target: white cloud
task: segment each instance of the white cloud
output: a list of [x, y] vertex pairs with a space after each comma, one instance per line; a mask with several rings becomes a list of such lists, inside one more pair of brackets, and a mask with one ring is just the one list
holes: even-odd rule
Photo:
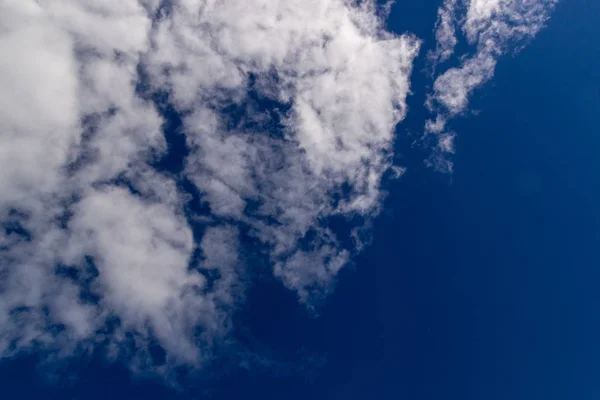
[[93, 256], [99, 276], [94, 283], [94, 291], [103, 295], [100, 301], [102, 308], [121, 318], [123, 329], [144, 332], [149, 326], [171, 353], [181, 357], [188, 355], [194, 360], [193, 344], [189, 342], [189, 333], [203, 315], [203, 309], [211, 307], [203, 298], [192, 295], [196, 291], [201, 291], [204, 285], [204, 279], [199, 273], [187, 270], [193, 247], [192, 233], [182, 216], [178, 216], [164, 203], [155, 204], [146, 202], [121, 188], [109, 188], [87, 194], [74, 210], [74, 216], [70, 224], [70, 242], [65, 251], [65, 263], [72, 265], [82, 265], [86, 255]]
[[[266, 247], [273, 273], [305, 302], [325, 294], [353, 251], [328, 228], [328, 218], [360, 216], [366, 220], [378, 213], [383, 195], [379, 182], [391, 165], [394, 127], [405, 116], [411, 66], [420, 46], [417, 38], [386, 33], [373, 1], [264, 0], [223, 2], [192, 0], [173, 1], [161, 9], [159, 1], [113, 0], [69, 0], [59, 1], [8, 0], [0, 3], [0, 52], [8, 56], [0, 59], [0, 121], [0, 222], [5, 229], [0, 238], [0, 354], [7, 355], [38, 346], [64, 354], [89, 350], [101, 344], [116, 354], [124, 350], [127, 333], [132, 334], [139, 352], [130, 361], [139, 369], [151, 362], [148, 345], [154, 339], [166, 350], [167, 362], [197, 364], [210, 355], [210, 346], [231, 328], [231, 310], [243, 296], [240, 278], [244, 267], [238, 229], [243, 227]], [[185, 215], [187, 198], [171, 176], [154, 170], [151, 162], [167, 150], [162, 128], [163, 118], [140, 90], [165, 92], [183, 118], [183, 129], [190, 150], [184, 173], [198, 188], [211, 211], [211, 216]], [[276, 118], [250, 108], [249, 89], [281, 107]], [[226, 107], [241, 108], [243, 122], [231, 127]], [[199, 227], [195, 243], [192, 223]]]
[[433, 92], [428, 96], [427, 105], [430, 110], [436, 113], [435, 124], [432, 120], [426, 121], [425, 132], [430, 133], [442, 134], [448, 119], [464, 112], [467, 108], [471, 93], [493, 77], [498, 58], [512, 49], [517, 50], [528, 40], [534, 37], [543, 27], [557, 0], [466, 0], [465, 16], [457, 15], [453, 6], [449, 12], [449, 4], [456, 5], [449, 1], [445, 2], [439, 12], [438, 30], [437, 34], [438, 46], [434, 58], [443, 60], [443, 54], [449, 43], [457, 43], [449, 38], [444, 20], [453, 14], [454, 24], [462, 23], [462, 29], [469, 43], [476, 48], [474, 54], [465, 57], [460, 66], [447, 69], [434, 80]]
[[[154, 37], [154, 51], [148, 55], [146, 66], [156, 81], [167, 85], [179, 111], [196, 110], [186, 120], [186, 133], [194, 150], [187, 162], [187, 173], [204, 194], [214, 214], [234, 218], [250, 225], [257, 236], [273, 247], [271, 254], [277, 275], [304, 298], [308, 286], [326, 287], [339, 268], [328, 265], [338, 264], [338, 242], [324, 227], [324, 221], [332, 215], [357, 213], [363, 215], [376, 213], [382, 196], [379, 186], [382, 175], [390, 166], [390, 155], [395, 125], [404, 117], [412, 62], [419, 48], [419, 41], [409, 36], [396, 36], [384, 31], [376, 15], [373, 2], [363, 2], [287, 0], [283, 1], [226, 2], [175, 2], [171, 13], [159, 22]], [[242, 103], [247, 95], [250, 74], [264, 78], [258, 88], [262, 95], [291, 107], [283, 117], [285, 127], [277, 139], [268, 131], [228, 130], [220, 119], [202, 106], [217, 108], [225, 101]], [[306, 256], [297, 243], [312, 230], [319, 232], [311, 243], [313, 253]], [[340, 204], [334, 205], [330, 197], [346, 183], [352, 190]], [[250, 200], [259, 203], [258, 216], [244, 214]], [[270, 225], [263, 221], [268, 217], [274, 221]]]
[[449, 69], [438, 77], [435, 82], [432, 101], [445, 108], [451, 116], [464, 110], [468, 102], [468, 97], [471, 91], [482, 84], [493, 76], [497, 58], [510, 49], [510, 46], [517, 46], [523, 41], [535, 36], [548, 18], [556, 0], [470, 0], [466, 12], [466, 16], [462, 28], [470, 43], [476, 46], [476, 53], [464, 61], [460, 67]]
[[455, 153], [455, 143], [456, 134], [453, 132], [439, 132], [436, 136], [437, 142], [433, 149], [432, 154], [425, 160], [425, 164], [439, 172], [444, 173], [452, 173], [454, 169], [454, 164], [448, 156]]
[[442, 63], [450, 58], [454, 52], [454, 49], [458, 41], [456, 35], [456, 16], [457, 0], [445, 0], [443, 4], [438, 10], [438, 14], [435, 31], [436, 45], [435, 50], [428, 52], [428, 57], [434, 68], [438, 63]]
[[0, 184], [3, 189], [0, 198], [0, 207], [4, 208], [12, 204], [31, 203], [30, 197], [33, 192], [36, 197], [49, 193], [59, 183], [61, 175], [58, 170], [68, 157], [70, 148], [78, 143], [79, 138], [76, 131], [78, 115], [77, 91], [79, 83], [76, 77], [77, 66], [72, 55], [72, 39], [68, 34], [54, 26], [36, 5], [14, 1], [0, 5], [0, 24], [2, 28], [0, 39], [0, 49], [4, 55], [0, 64], [3, 93], [0, 97], [0, 116], [2, 127], [0, 151]]
[[434, 87], [434, 92], [431, 98], [432, 101], [443, 106], [451, 116], [461, 113], [467, 107], [470, 94], [475, 89], [491, 78], [494, 72], [497, 60], [493, 54], [487, 51], [483, 51], [477, 53], [474, 57], [467, 60], [458, 68], [451, 68], [447, 70], [435, 80]]
[[[380, 182], [387, 171], [398, 178], [405, 170], [392, 165], [395, 126], [404, 118], [412, 64], [421, 44], [414, 36], [388, 33], [374, 0], [260, 0], [246, 1], [176, 0], [165, 3], [155, 0], [68, 0], [58, 1], [8, 0], [0, 3], [0, 53], [0, 103], [0, 340], [0, 356], [39, 346], [63, 356], [104, 346], [112, 355], [123, 354], [132, 336], [138, 352], [127, 356], [134, 368], [151, 368], [150, 344], [156, 340], [165, 350], [168, 364], [198, 364], [211, 356], [211, 347], [231, 329], [233, 308], [243, 299], [245, 258], [241, 232], [253, 236], [273, 273], [308, 306], [328, 293], [340, 269], [362, 248], [361, 227], [379, 212], [384, 194]], [[457, 42], [456, 30], [459, 26], [476, 52], [437, 77], [428, 104], [435, 116], [426, 122], [426, 132], [435, 136], [435, 152], [427, 162], [441, 171], [453, 170], [447, 155], [454, 153], [454, 134], [446, 130], [448, 120], [466, 110], [471, 92], [493, 76], [498, 56], [535, 35], [545, 22], [554, 0], [471, 0], [461, 17], [457, 1], [446, 0], [439, 12], [436, 27], [437, 46], [429, 58], [436, 64], [449, 59]], [[153, 162], [167, 151], [162, 117], [148, 97], [153, 92], [164, 94], [179, 114], [189, 153], [180, 177], [153, 169]], [[211, 209], [209, 215], [193, 215], [195, 206], [177, 183], [185, 177], [200, 191], [200, 201]], [[348, 232], [336, 232], [329, 223], [335, 218], [348, 221]]]
[[[136, 1], [88, 1], [55, 2], [9, 1], [1, 4], [0, 52], [11, 55], [0, 60], [2, 113], [0, 185], [0, 219], [5, 227], [18, 224], [20, 232], [9, 229], [2, 234], [0, 252], [2, 287], [0, 298], [0, 354], [11, 354], [23, 348], [40, 345], [66, 353], [108, 339], [109, 345], [118, 347], [125, 331], [134, 333], [142, 342], [152, 336], [157, 338], [173, 362], [197, 362], [204, 357], [201, 350], [211, 339], [224, 333], [226, 316], [217, 307], [224, 301], [205, 289], [203, 275], [188, 269], [194, 245], [190, 228], [183, 214], [183, 200], [173, 182], [156, 174], [147, 164], [148, 157], [166, 149], [161, 130], [162, 121], [152, 104], [139, 97], [136, 91], [139, 59], [149, 49], [153, 10], [148, 3], [141, 5]], [[98, 332], [114, 316], [121, 323], [108, 338]], [[119, 176], [127, 178], [140, 194], [109, 184]], [[66, 275], [57, 272], [57, 266], [72, 271]], [[90, 272], [89, 260], [91, 256], [97, 272]], [[199, 338], [195, 332], [199, 327], [205, 331]], [[72, 216], [62, 223], [65, 211]]]

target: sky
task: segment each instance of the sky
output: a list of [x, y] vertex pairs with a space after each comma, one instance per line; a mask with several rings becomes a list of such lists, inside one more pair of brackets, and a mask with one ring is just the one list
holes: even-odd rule
[[597, 127], [600, 99], [599, 3], [585, 0], [457, 0], [383, 3], [330, 0], [231, 1], [73, 0], [56, 1], [0, 1], [0, 110], [0, 393], [3, 398], [138, 398], [161, 399], [295, 398], [518, 399], [596, 399], [600, 393], [600, 315], [596, 310], [600, 238], [600, 198]]

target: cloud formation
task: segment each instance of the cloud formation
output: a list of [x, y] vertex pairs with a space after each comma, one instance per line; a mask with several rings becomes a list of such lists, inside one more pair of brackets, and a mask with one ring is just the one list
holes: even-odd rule
[[442, 6], [438, 10], [438, 14], [435, 29], [436, 48], [432, 51], [428, 52], [428, 58], [434, 69], [437, 64], [444, 62], [450, 58], [454, 52], [454, 49], [458, 41], [456, 35], [456, 16], [457, 0], [445, 0]]
[[[297, 291], [302, 299], [309, 299], [309, 287], [324, 288], [347, 259], [348, 252], [340, 249], [334, 236], [326, 226], [327, 216], [352, 214], [369, 215], [376, 211], [382, 198], [379, 186], [382, 175], [390, 165], [390, 153], [395, 125], [403, 118], [412, 60], [418, 52], [419, 42], [410, 36], [397, 37], [383, 30], [371, 1], [353, 5], [340, 1], [299, 1], [204, 3], [199, 14], [191, 14], [184, 3], [178, 3], [158, 22], [154, 38], [155, 47], [145, 63], [155, 82], [165, 82], [180, 113], [191, 112], [185, 120], [185, 131], [192, 150], [185, 170], [204, 195], [214, 214], [247, 223], [261, 240], [272, 247], [271, 255], [276, 272], [287, 286]], [[265, 116], [280, 125], [274, 129], [239, 127], [228, 129], [217, 111], [230, 104], [243, 104], [252, 89], [265, 99], [288, 109], [277, 117]], [[303, 252], [297, 245], [311, 230], [310, 255], [301, 273], [296, 265]], [[345, 184], [348, 189], [334, 205], [331, 196], [340, 193]], [[191, 65], [206, 65], [207, 73], [201, 73]], [[251, 201], [257, 205], [251, 216], [246, 212]]]
[[[273, 273], [306, 304], [327, 293], [338, 271], [346, 264], [357, 247], [331, 229], [332, 218], [366, 222], [378, 213], [383, 195], [380, 182], [391, 164], [394, 127], [405, 116], [411, 66], [420, 44], [415, 37], [386, 32], [375, 1], [236, 1], [184, 0], [164, 2], [149, 0], [66, 0], [59, 2], [11, 0], [0, 3], [0, 53], [7, 55], [0, 62], [2, 129], [0, 133], [0, 310], [0, 354], [6, 356], [30, 349], [42, 349], [66, 355], [102, 347], [119, 357], [133, 341], [137, 353], [129, 356], [132, 364], [145, 369], [152, 363], [151, 345], [155, 340], [165, 350], [167, 363], [197, 365], [211, 356], [211, 347], [231, 329], [231, 312], [243, 297], [242, 278], [244, 263], [241, 230], [259, 243]], [[165, 138], [169, 117], [163, 113], [165, 104], [177, 113], [186, 145], [183, 171], [170, 171], [155, 167], [171, 151]], [[195, 196], [182, 183], [191, 182]]]
[[443, 154], [454, 152], [443, 150], [450, 134], [446, 130], [446, 121], [464, 112], [467, 108], [470, 95], [477, 88], [492, 78], [499, 57], [508, 52], [518, 50], [542, 29], [550, 14], [557, 0], [467, 0], [459, 7], [455, 0], [445, 0], [439, 10], [436, 32], [437, 46], [435, 51], [429, 55], [434, 64], [445, 61], [453, 52], [457, 39], [454, 27], [459, 25], [469, 45], [474, 48], [474, 53], [465, 56], [460, 66], [447, 69], [436, 77], [433, 86], [433, 91], [428, 97], [427, 106], [436, 116], [425, 123], [425, 133], [439, 135], [437, 148], [442, 151], [435, 152], [430, 161], [437, 169], [448, 171], [452, 171], [452, 162]]
[[[405, 169], [392, 165], [395, 126], [405, 117], [410, 73], [422, 43], [410, 34], [398, 35], [385, 30], [388, 7], [373, 0], [231, 0], [66, 0], [60, 1], [8, 0], [0, 3], [0, 52], [5, 55], [0, 61], [0, 190], [0, 357], [37, 349], [63, 357], [102, 349], [108, 356], [125, 358], [133, 368], [162, 370], [174, 365], [202, 365], [232, 329], [234, 311], [244, 300], [250, 252], [309, 308], [329, 293], [338, 273], [362, 247], [361, 232], [379, 212], [385, 194], [381, 182], [386, 173], [399, 178]], [[435, 139], [433, 155], [427, 162], [438, 170], [451, 171], [455, 134], [446, 128], [447, 121], [466, 111], [471, 93], [493, 76], [498, 57], [528, 41], [542, 28], [556, 0], [445, 0], [438, 12], [435, 49], [428, 53], [428, 61], [438, 68], [454, 54], [461, 31], [474, 52], [436, 77], [427, 104], [433, 116], [425, 124], [426, 133]], [[156, 356], [156, 346], [164, 350], [164, 357]]]

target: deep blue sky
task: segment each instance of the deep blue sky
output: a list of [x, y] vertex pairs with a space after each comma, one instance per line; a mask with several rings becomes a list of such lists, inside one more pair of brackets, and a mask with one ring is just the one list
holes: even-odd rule
[[[133, 379], [122, 366], [92, 362], [56, 366], [50, 377], [48, 368], [36, 367], [35, 356], [0, 362], [0, 398], [100, 399], [229, 398], [335, 399], [339, 398], [426, 399], [597, 399], [600, 394], [600, 290], [600, 178], [600, 134], [600, 4], [592, 0], [560, 2], [547, 27], [519, 54], [501, 59], [494, 79], [475, 93], [470, 108], [481, 112], [452, 122], [458, 136], [453, 176], [438, 174], [422, 165], [427, 153], [409, 147], [427, 115], [422, 105], [430, 82], [420, 71], [424, 66], [424, 50], [416, 64], [407, 120], [398, 127], [398, 161], [409, 168], [403, 178], [390, 184], [385, 210], [375, 224], [372, 243], [341, 276], [338, 285], [318, 318], [310, 318], [290, 293], [268, 278], [255, 287], [238, 319], [237, 339], [250, 351], [269, 356], [270, 362], [257, 362], [249, 369], [217, 369], [222, 378], [189, 378], [183, 391], [174, 391], [152, 379]], [[392, 30], [410, 31], [431, 42], [437, 2], [397, 2], [389, 22]]]

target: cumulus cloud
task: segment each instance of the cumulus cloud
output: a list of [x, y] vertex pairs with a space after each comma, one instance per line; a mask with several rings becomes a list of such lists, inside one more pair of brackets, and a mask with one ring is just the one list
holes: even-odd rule
[[1, 4], [0, 52], [7, 55], [0, 63], [2, 74], [2, 133], [0, 217], [4, 229], [1, 238], [0, 352], [6, 355], [37, 346], [67, 354], [74, 351], [86, 351], [100, 344], [117, 349], [130, 333], [142, 344], [156, 338], [175, 362], [196, 362], [202, 358], [202, 335], [213, 337], [222, 333], [227, 323], [220, 309], [227, 300], [206, 288], [204, 277], [189, 265], [195, 246], [191, 230], [183, 212], [184, 199], [175, 182], [150, 168], [149, 161], [166, 151], [161, 118], [154, 105], [137, 94], [140, 57], [149, 50], [153, 7], [136, 1], [89, 1], [52, 2], [10, 1]]
[[425, 125], [425, 133], [447, 135], [444, 131], [446, 123], [449, 119], [467, 110], [470, 94], [477, 88], [493, 77], [497, 61], [506, 52], [519, 49], [542, 29], [550, 14], [557, 0], [466, 0], [464, 6], [464, 15], [457, 14], [456, 1], [447, 0], [439, 10], [436, 35], [437, 47], [431, 56], [434, 62], [444, 61], [450, 55], [457, 41], [453, 27], [460, 23], [462, 31], [470, 45], [475, 49], [473, 54], [465, 56], [460, 66], [449, 68], [435, 78], [433, 89], [428, 98], [427, 105], [430, 110], [435, 113], [436, 117], [427, 121]]
[[[286, 0], [243, 2], [175, 2], [158, 22], [153, 37], [154, 46], [144, 63], [154, 82], [167, 86], [174, 103], [181, 113], [190, 112], [185, 121], [185, 132], [192, 149], [185, 171], [203, 194], [214, 214], [248, 224], [255, 235], [272, 248], [270, 254], [277, 275], [304, 300], [308, 300], [309, 288], [326, 288], [347, 257], [347, 251], [340, 250], [336, 237], [327, 227], [327, 218], [336, 215], [370, 215], [376, 212], [381, 199], [380, 183], [383, 173], [391, 166], [390, 153], [395, 125], [404, 117], [412, 62], [420, 43], [412, 36], [396, 36], [384, 30], [377, 16], [374, 2], [363, 2]], [[267, 129], [259, 123], [230, 129], [218, 111], [227, 106], [246, 103], [249, 90], [255, 90], [262, 100], [278, 104], [281, 110], [278, 116], [266, 117], [278, 127]], [[333, 194], [340, 193], [347, 189], [335, 202]], [[302, 249], [303, 238], [308, 249]]]
[[[148, 0], [66, 0], [58, 2], [10, 0], [0, 3], [0, 52], [6, 56], [0, 62], [1, 101], [0, 169], [0, 354], [7, 355], [38, 348], [66, 355], [104, 347], [115, 356], [124, 353], [132, 340], [137, 351], [129, 360], [142, 369], [153, 363], [150, 347], [155, 341], [165, 350], [167, 362], [197, 365], [211, 355], [211, 347], [231, 329], [232, 310], [243, 298], [244, 255], [241, 230], [259, 243], [273, 273], [306, 304], [328, 292], [336, 275], [359, 245], [346, 240], [356, 231], [338, 233], [330, 227], [333, 219], [353, 220], [352, 228], [377, 214], [384, 194], [380, 184], [385, 171], [403, 171], [391, 165], [394, 127], [404, 117], [412, 62], [419, 49], [419, 41], [411, 35], [398, 36], [386, 31], [375, 1], [314, 0], [240, 1], [183, 0], [164, 2]], [[186, 144], [184, 168], [180, 173], [154, 168], [169, 149], [165, 136], [164, 101], [178, 114]], [[183, 181], [193, 184], [199, 196], [184, 189]]]

